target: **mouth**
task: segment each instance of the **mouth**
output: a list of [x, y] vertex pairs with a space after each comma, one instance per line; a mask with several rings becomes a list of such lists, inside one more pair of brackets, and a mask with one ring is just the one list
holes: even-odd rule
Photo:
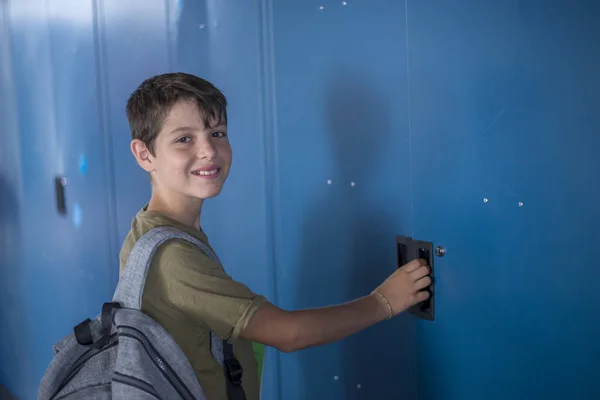
[[216, 167], [212, 167], [206, 168], [198, 169], [191, 172], [192, 174], [201, 178], [208, 179], [214, 179], [218, 177], [220, 173], [221, 169], [222, 168]]

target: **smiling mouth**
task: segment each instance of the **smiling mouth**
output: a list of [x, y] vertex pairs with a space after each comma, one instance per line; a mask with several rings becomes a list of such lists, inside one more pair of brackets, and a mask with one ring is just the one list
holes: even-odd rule
[[218, 168], [216, 169], [205, 171], [193, 171], [192, 174], [197, 175], [206, 176], [215, 175], [219, 170]]
[[212, 179], [217, 178], [221, 169], [219, 168], [213, 168], [215, 169], [207, 170], [198, 170], [192, 171], [192, 174], [206, 179]]

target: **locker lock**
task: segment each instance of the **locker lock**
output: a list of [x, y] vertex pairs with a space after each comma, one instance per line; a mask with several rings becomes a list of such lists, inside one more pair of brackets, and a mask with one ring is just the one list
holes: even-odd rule
[[446, 249], [442, 246], [437, 245], [435, 249], [435, 253], [437, 257], [443, 257], [445, 254], [446, 253]]

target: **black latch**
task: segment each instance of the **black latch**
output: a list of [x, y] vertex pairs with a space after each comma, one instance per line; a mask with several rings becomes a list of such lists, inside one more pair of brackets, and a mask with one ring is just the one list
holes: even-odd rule
[[426, 260], [430, 268], [430, 276], [433, 283], [425, 289], [430, 292], [430, 298], [410, 308], [409, 312], [419, 318], [432, 321], [434, 320], [434, 270], [433, 243], [429, 242], [414, 240], [412, 238], [404, 236], [396, 236], [397, 256], [397, 260], [398, 268], [418, 258]]
[[63, 216], [67, 214], [66, 203], [65, 192], [65, 188], [67, 184], [67, 180], [66, 177], [60, 176], [56, 176], [54, 180], [55, 188], [56, 203], [57, 209], [58, 214]]

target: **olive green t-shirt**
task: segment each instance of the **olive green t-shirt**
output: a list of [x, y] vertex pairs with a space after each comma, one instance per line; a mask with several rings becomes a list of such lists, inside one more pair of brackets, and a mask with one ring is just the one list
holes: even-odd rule
[[[154, 255], [147, 277], [142, 299], [142, 310], [165, 328], [172, 336], [190, 362], [208, 400], [227, 400], [226, 383], [223, 368], [213, 358], [210, 348], [210, 330], [223, 339], [233, 341], [236, 356], [243, 367], [243, 387], [249, 400], [259, 400], [259, 378], [252, 343], [238, 336], [245, 327], [255, 311], [266, 302], [265, 297], [253, 293], [247, 286], [235, 281], [227, 274], [219, 263], [214, 262], [195, 246], [185, 241], [176, 239], [161, 245]], [[122, 273], [131, 250], [138, 239], [148, 231], [157, 226], [173, 226], [193, 235], [210, 247], [205, 232], [189, 228], [157, 212], [146, 210], [147, 206], [140, 210], [132, 222], [132, 227], [125, 240], [120, 253], [120, 269]]]

